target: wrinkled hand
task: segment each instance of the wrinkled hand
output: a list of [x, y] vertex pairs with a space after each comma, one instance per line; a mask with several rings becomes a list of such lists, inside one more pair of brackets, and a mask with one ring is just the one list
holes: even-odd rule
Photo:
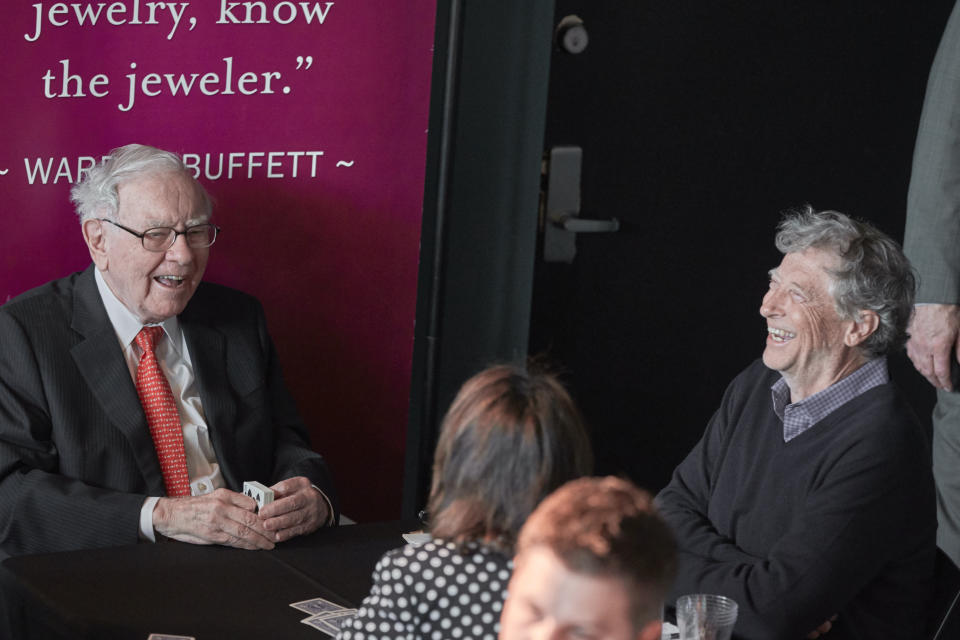
[[314, 488], [306, 477], [300, 476], [281, 481], [270, 487], [274, 492], [274, 501], [260, 509], [260, 515], [264, 527], [275, 542], [281, 542], [297, 536], [308, 534], [322, 526], [329, 520], [330, 512], [326, 500], [320, 492]]
[[834, 614], [830, 618], [820, 625], [814, 630], [807, 634], [806, 639], [813, 640], [819, 638], [831, 630], [833, 622], [837, 619], [838, 615]]
[[247, 549], [273, 549], [273, 534], [266, 530], [261, 518], [256, 514], [256, 502], [248, 496], [221, 488], [209, 494], [198, 496], [175, 498], [160, 498], [154, 508], [153, 523], [156, 532], [169, 538], [196, 544], [216, 544]]
[[949, 391], [953, 390], [951, 378], [951, 362], [960, 356], [960, 345], [957, 340], [960, 329], [960, 306], [949, 304], [930, 304], [916, 307], [909, 326], [910, 339], [907, 344], [907, 353], [915, 368], [935, 387]]

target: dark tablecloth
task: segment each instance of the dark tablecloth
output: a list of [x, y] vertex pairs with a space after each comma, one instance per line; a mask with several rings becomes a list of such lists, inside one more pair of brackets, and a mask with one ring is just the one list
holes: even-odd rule
[[311, 535], [289, 541], [270, 551], [245, 551], [216, 546], [202, 546], [173, 542], [8, 558], [0, 566], [0, 586], [9, 636], [27, 639], [88, 638], [145, 640], [150, 633], [186, 635], [202, 640], [217, 638], [243, 639], [248, 638], [326, 638], [324, 634], [299, 622], [309, 614], [289, 607], [290, 603], [320, 596], [344, 606], [357, 606], [369, 590], [373, 565], [386, 550], [405, 544], [400, 534], [416, 527], [416, 523], [391, 522], [324, 529]]

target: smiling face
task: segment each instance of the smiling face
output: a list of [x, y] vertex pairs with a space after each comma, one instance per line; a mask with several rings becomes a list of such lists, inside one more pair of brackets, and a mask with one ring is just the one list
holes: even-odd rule
[[791, 391], [792, 402], [796, 402], [822, 390], [856, 370], [865, 360], [856, 346], [872, 333], [870, 318], [861, 323], [842, 319], [837, 312], [830, 290], [830, 276], [827, 270], [839, 266], [839, 257], [819, 249], [810, 248], [800, 252], [786, 254], [779, 266], [771, 271], [769, 287], [759, 311], [767, 321], [768, 333], [763, 358], [765, 365], [782, 373]]
[[516, 560], [516, 566], [508, 588], [509, 596], [504, 606], [501, 618], [500, 640], [643, 640], [660, 637], [660, 621], [650, 622], [640, 631], [636, 630], [630, 616], [630, 600], [627, 585], [617, 577], [588, 575], [571, 571], [552, 550], [545, 546], [534, 546], [525, 550]]
[[[164, 252], [150, 252], [144, 248], [139, 238], [111, 224], [87, 219], [82, 228], [92, 257], [110, 289], [123, 304], [144, 323], [159, 322], [182, 312], [202, 279], [210, 248], [194, 249], [187, 246], [185, 237], [178, 236], [174, 245]], [[182, 232], [186, 227], [207, 221], [208, 216], [201, 188], [188, 174], [181, 172], [165, 172], [144, 175], [121, 183], [118, 188], [119, 204], [118, 223], [139, 232], [155, 227], [171, 227]]]

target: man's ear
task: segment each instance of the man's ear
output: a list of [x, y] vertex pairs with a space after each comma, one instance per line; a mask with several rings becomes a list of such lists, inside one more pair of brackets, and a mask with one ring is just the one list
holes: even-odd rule
[[844, 344], [849, 347], [855, 347], [859, 345], [872, 335], [877, 329], [879, 325], [879, 318], [876, 312], [869, 310], [859, 310], [858, 317], [849, 327], [844, 336]]
[[636, 640], [660, 640], [662, 632], [662, 624], [660, 620], [653, 620], [648, 623], [641, 629], [637, 635]]
[[108, 267], [108, 261], [106, 247], [106, 235], [101, 221], [94, 219], [88, 219], [82, 223], [82, 233], [92, 259], [100, 271], [106, 271]]

